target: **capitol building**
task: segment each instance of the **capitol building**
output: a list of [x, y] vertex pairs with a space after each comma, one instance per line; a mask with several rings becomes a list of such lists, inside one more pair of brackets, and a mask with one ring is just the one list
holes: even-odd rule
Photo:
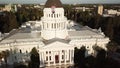
[[24, 24], [18, 29], [14, 29], [8, 33], [8, 34], [1, 38], [0, 45], [0, 52], [7, 50], [10, 51], [9, 57], [7, 57], [7, 62], [8, 64], [12, 64], [16, 62], [18, 63], [23, 62], [30, 60], [30, 54], [29, 54], [34, 47], [37, 49], [40, 57], [40, 66], [46, 66], [59, 65], [74, 64], [74, 49], [75, 47], [80, 48], [83, 46], [85, 46], [87, 50], [86, 55], [86, 56], [94, 54], [95, 52], [93, 48], [95, 45], [100, 47], [106, 50], [106, 45], [109, 41], [109, 38], [105, 36], [103, 32], [102, 33], [100, 29], [98, 30], [89, 28], [88, 26], [84, 26], [80, 25], [75, 22], [71, 20], [67, 20], [67, 19], [64, 15], [64, 9], [60, 0], [47, 0], [47, 1], [43, 10], [43, 16], [40, 21], [29, 21]]

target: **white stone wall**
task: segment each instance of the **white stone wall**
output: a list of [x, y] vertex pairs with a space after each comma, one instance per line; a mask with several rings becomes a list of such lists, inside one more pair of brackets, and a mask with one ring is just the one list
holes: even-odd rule
[[88, 55], [94, 54], [93, 46], [97, 45], [98, 46], [106, 50], [107, 50], [106, 46], [109, 41], [109, 38], [100, 38], [98, 39], [94, 38], [90, 38], [92, 39], [87, 39], [75, 40], [71, 40], [69, 44], [74, 45], [74, 47], [81, 48], [83, 46], [85, 46], [88, 51]]
[[41, 47], [45, 45], [41, 42], [38, 42], [34, 41], [32, 42], [19, 42], [13, 43], [15, 42], [6, 44], [0, 44], [0, 52], [8, 50], [9, 51], [9, 55], [7, 59], [7, 63], [10, 64], [23, 62], [30, 61], [30, 53], [32, 49], [32, 48], [36, 47], [38, 51], [40, 47], [41, 49]]

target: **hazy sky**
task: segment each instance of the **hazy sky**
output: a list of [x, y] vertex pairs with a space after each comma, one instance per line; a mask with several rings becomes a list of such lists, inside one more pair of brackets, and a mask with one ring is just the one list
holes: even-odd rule
[[[120, 0], [61, 0], [63, 4], [64, 3], [71, 3], [69, 4], [73, 3], [71, 4], [77, 3], [81, 3], [79, 4], [84, 3], [115, 3], [120, 4]], [[37, 4], [41, 3], [45, 3], [47, 1], [45, 0], [0, 0], [0, 4], [9, 3], [39, 3]]]

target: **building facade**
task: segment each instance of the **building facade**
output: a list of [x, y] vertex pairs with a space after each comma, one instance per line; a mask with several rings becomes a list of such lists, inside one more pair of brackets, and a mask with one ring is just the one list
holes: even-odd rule
[[103, 14], [103, 8], [104, 10], [103, 5], [99, 5], [98, 8], [98, 14], [101, 15]]
[[13, 30], [1, 40], [0, 45], [0, 52], [7, 50], [8, 50], [10, 54], [9, 55], [7, 59], [7, 63], [10, 64], [24, 62], [30, 61], [30, 54], [29, 54], [34, 47], [37, 49], [40, 56], [40, 66], [46, 66], [57, 65], [74, 64], [74, 48], [76, 47], [80, 48], [83, 46], [85, 46], [87, 50], [86, 55], [89, 55], [94, 54], [93, 46], [97, 45], [98, 46], [103, 48], [106, 49], [106, 45], [109, 41], [109, 38], [105, 37], [103, 33], [102, 32], [98, 30], [92, 29], [86, 26], [82, 26], [78, 24], [77, 25], [74, 21], [68, 20], [67, 19], [64, 15], [64, 10], [60, 1], [61, 0], [47, 0], [45, 7], [43, 11], [44, 14], [40, 21], [30, 21], [23, 25], [18, 29]]

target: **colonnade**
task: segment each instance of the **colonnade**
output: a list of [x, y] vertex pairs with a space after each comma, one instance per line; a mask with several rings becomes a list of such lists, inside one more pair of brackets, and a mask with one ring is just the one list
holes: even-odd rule
[[56, 23], [52, 22], [54, 23], [48, 23], [50, 22], [46, 23], [44, 22], [42, 25], [42, 29], [45, 30], [57, 30], [66, 29], [67, 28], [65, 22]]
[[72, 64], [74, 63], [73, 56], [74, 58], [74, 50], [61, 50], [63, 51], [59, 50], [61, 51], [46, 51], [40, 52], [40, 60], [43, 65], [48, 66], [55, 65], [59, 65]]

